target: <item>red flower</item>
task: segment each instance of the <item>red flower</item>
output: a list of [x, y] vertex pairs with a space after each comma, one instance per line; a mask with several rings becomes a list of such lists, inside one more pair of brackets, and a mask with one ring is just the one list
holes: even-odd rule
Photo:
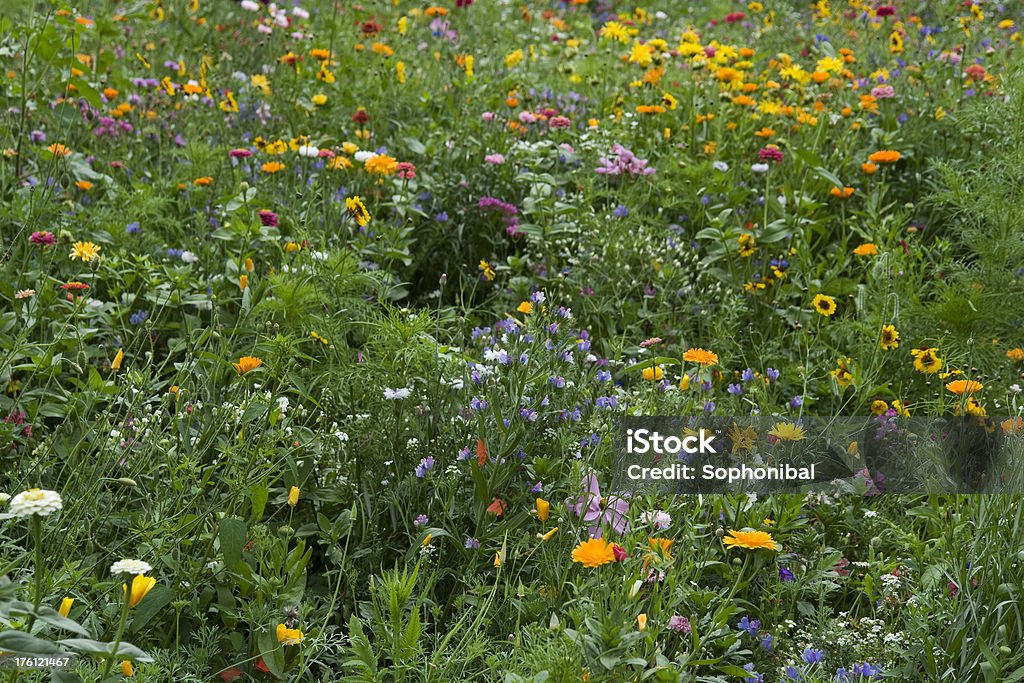
[[352, 121], [358, 124], [362, 124], [368, 122], [369, 116], [363, 108], [359, 108], [352, 117]]
[[220, 676], [225, 683], [230, 683], [242, 675], [242, 673], [237, 667], [232, 667], [220, 673]]
[[628, 553], [621, 546], [617, 544], [613, 544], [612, 548], [615, 559], [617, 562], [621, 562], [628, 558]]
[[478, 438], [476, 449], [476, 458], [479, 465], [482, 466], [486, 463], [488, 455], [486, 445], [482, 438]]
[[265, 673], [270, 673], [269, 669], [265, 663], [263, 658], [261, 656], [257, 661], [255, 667], [258, 670]]
[[496, 516], [502, 516], [507, 508], [507, 504], [503, 500], [499, 498], [495, 498], [493, 502], [487, 507], [487, 512], [495, 515]]

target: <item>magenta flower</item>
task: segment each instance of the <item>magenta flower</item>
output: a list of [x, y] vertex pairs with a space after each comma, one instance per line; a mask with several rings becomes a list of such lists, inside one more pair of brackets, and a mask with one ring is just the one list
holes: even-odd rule
[[36, 231], [31, 234], [30, 239], [30, 243], [37, 245], [50, 245], [54, 244], [56, 240], [54, 234], [49, 231]]
[[629, 506], [628, 500], [620, 496], [612, 496], [602, 498], [596, 474], [591, 472], [583, 479], [584, 493], [573, 503], [570, 499], [567, 503], [574, 513], [582, 517], [583, 521], [594, 524], [589, 528], [589, 533], [592, 538], [600, 538], [602, 534], [602, 525], [606, 524], [611, 526], [617, 534], [621, 535], [629, 531], [630, 525], [626, 516]]
[[761, 161], [771, 161], [777, 163], [783, 161], [783, 153], [778, 147], [766, 147], [759, 150], [759, 157]]

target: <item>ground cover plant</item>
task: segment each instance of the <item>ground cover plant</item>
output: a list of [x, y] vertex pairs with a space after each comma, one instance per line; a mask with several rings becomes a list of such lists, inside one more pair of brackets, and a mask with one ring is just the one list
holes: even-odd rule
[[986, 418], [994, 433], [1017, 435], [1024, 357], [1024, 113], [1019, 2], [623, 1], [390, 0], [0, 2], [0, 654], [1, 681], [631, 681], [855, 683], [869, 681], [1024, 681], [1024, 508], [1018, 495], [884, 495], [868, 469], [858, 490], [810, 495], [621, 496], [612, 486], [614, 419], [624, 416], [753, 416], [778, 420], [773, 439], [800, 440], [806, 416]]

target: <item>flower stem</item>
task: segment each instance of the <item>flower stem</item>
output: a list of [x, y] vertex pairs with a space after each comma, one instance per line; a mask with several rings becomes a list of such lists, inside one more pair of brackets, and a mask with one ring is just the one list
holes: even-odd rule
[[130, 596], [129, 591], [125, 588], [123, 599], [123, 606], [113, 647], [106, 661], [100, 680], [105, 680], [111, 669], [122, 639], [130, 607]]

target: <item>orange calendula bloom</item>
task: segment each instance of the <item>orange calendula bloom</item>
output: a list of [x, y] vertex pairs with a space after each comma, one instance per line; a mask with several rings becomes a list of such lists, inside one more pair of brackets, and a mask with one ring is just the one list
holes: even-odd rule
[[959, 396], [966, 394], [971, 394], [981, 390], [985, 387], [980, 383], [973, 380], [960, 379], [946, 383], [945, 388], [952, 393]]
[[71, 150], [63, 144], [58, 143], [54, 143], [47, 148], [50, 153], [59, 158], [67, 156], [71, 154]]
[[516, 310], [521, 313], [529, 315], [533, 313], [533, 306], [531, 302], [527, 301], [522, 301], [518, 306]]
[[855, 248], [852, 253], [859, 256], [870, 256], [877, 255], [879, 252], [878, 247], [872, 243], [864, 243]]
[[391, 175], [397, 171], [398, 167], [398, 163], [396, 159], [387, 155], [381, 154], [377, 154], [367, 159], [364, 163], [364, 167], [367, 172], [377, 175]]
[[683, 355], [683, 360], [689, 362], [694, 362], [700, 365], [707, 367], [717, 364], [719, 359], [716, 353], [699, 348], [689, 348]]
[[233, 365], [239, 375], [243, 375], [261, 366], [263, 361], [259, 357], [246, 356], [240, 358], [240, 360]]
[[84, 192], [90, 190], [94, 186], [92, 182], [85, 180], [80, 180], [75, 182], [75, 186], [80, 190]]
[[285, 164], [276, 161], [273, 161], [265, 163], [261, 166], [261, 170], [266, 173], [271, 174], [276, 173], [286, 168]]
[[1018, 347], [1008, 350], [1006, 353], [1007, 358], [1014, 361], [1020, 361], [1024, 360], [1024, 349]]
[[730, 548], [741, 548], [754, 550], [758, 549], [779, 550], [780, 546], [768, 532], [747, 530], [738, 531], [734, 530], [728, 530], [728, 536], [723, 539], [724, 544]]
[[201, 177], [194, 179], [193, 184], [198, 187], [203, 187], [211, 185], [213, 182], [213, 178], [208, 176], [204, 177]]
[[901, 159], [901, 152], [894, 150], [880, 150], [869, 155], [869, 161], [874, 163], [885, 164], [895, 163]]
[[878, 170], [878, 166], [873, 163], [862, 163], [861, 168], [862, 172], [868, 175], [872, 175]]
[[573, 550], [571, 555], [573, 562], [579, 563], [588, 568], [595, 568], [615, 561], [615, 557], [613, 546], [603, 539], [590, 539], [580, 543]]

